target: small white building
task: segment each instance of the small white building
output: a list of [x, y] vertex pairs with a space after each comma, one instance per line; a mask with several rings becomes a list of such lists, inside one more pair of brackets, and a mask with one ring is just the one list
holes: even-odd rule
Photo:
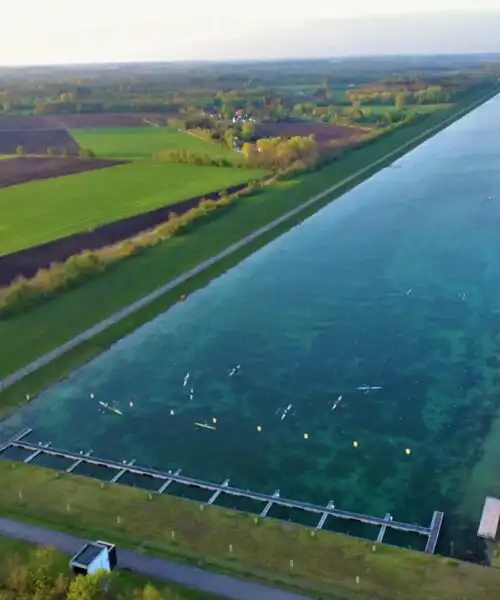
[[117, 565], [116, 546], [106, 542], [98, 541], [85, 544], [81, 550], [77, 554], [73, 556], [70, 562], [70, 567], [73, 572], [78, 575], [83, 575], [92, 574], [100, 570], [110, 571]]

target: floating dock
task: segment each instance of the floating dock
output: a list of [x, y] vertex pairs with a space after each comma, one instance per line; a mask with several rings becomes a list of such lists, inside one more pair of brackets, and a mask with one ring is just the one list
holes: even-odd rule
[[488, 496], [486, 497], [480, 522], [477, 533], [478, 536], [485, 539], [495, 540], [497, 533], [500, 516], [500, 499]]
[[0, 458], [5, 458], [4, 454], [8, 449], [15, 448], [25, 450], [30, 453], [22, 462], [29, 463], [41, 455], [55, 456], [66, 459], [72, 463], [64, 470], [69, 473], [74, 472], [81, 464], [89, 464], [110, 469], [110, 482], [117, 483], [125, 473], [152, 478], [158, 481], [157, 493], [164, 493], [172, 483], [193, 487], [212, 492], [206, 504], [214, 504], [220, 495], [236, 496], [264, 503], [260, 516], [265, 518], [274, 505], [319, 514], [319, 519], [315, 528], [318, 530], [323, 528], [328, 518], [336, 518], [355, 521], [379, 527], [377, 542], [382, 543], [387, 528], [421, 535], [427, 537], [425, 552], [434, 554], [439, 537], [444, 514], [435, 510], [429, 527], [396, 521], [388, 512], [384, 518], [338, 509], [331, 500], [324, 506], [282, 498], [278, 489], [272, 494], [249, 491], [230, 486], [228, 478], [220, 484], [181, 475], [181, 469], [174, 472], [164, 472], [135, 465], [133, 460], [127, 463], [104, 459], [93, 456], [91, 452], [77, 453], [58, 450], [51, 447], [50, 443], [43, 443], [34, 444], [24, 439], [32, 433], [32, 429], [25, 429], [6, 443], [0, 446]]

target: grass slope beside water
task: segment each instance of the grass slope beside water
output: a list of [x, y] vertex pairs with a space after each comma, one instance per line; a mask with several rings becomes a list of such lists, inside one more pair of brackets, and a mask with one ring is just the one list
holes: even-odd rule
[[[68, 340], [125, 306], [186, 271], [287, 211], [301, 204], [310, 197], [342, 180], [413, 139], [457, 112], [465, 109], [463, 105], [444, 113], [435, 113], [424, 122], [394, 131], [391, 135], [363, 148], [352, 151], [319, 172], [276, 185], [255, 196], [240, 200], [231, 212], [222, 219], [215, 220], [182, 237], [171, 238], [135, 258], [121, 262], [103, 276], [96, 278], [73, 290], [60, 294], [50, 301], [23, 314], [0, 322], [0, 339], [5, 342], [0, 346], [0, 379]], [[369, 175], [365, 172], [361, 177], [275, 229], [182, 285], [177, 289], [70, 352], [0, 393], [0, 415], [5, 416], [22, 403], [27, 393], [32, 395], [53, 381], [68, 374], [74, 367], [89, 359], [178, 300], [180, 294], [186, 294], [199, 287], [241, 260], [246, 256], [302, 220]], [[468, 104], [473, 105], [480, 99], [475, 95]], [[373, 172], [384, 166], [379, 163]]]
[[158, 494], [116, 484], [105, 484], [93, 479], [58, 473], [49, 469], [0, 460], [0, 514], [94, 538], [111, 540], [120, 545], [146, 549], [152, 553], [234, 574], [319, 594], [324, 598], [386, 600], [399, 598], [408, 600], [480, 600], [497, 597], [500, 586], [500, 571], [458, 561], [365, 541], [323, 531], [314, 533], [306, 528], [213, 506], [200, 505], [192, 501]]
[[266, 172], [258, 170], [140, 161], [139, 162], [62, 177], [32, 182], [0, 189], [0, 255], [9, 253], [73, 234], [91, 229], [104, 224], [135, 215], [183, 200], [205, 194], [262, 177]]

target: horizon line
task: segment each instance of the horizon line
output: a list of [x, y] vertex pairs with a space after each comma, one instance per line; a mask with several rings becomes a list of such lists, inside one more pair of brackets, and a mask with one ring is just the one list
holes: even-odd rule
[[471, 57], [490, 56], [500, 58], [500, 51], [474, 51], [470, 52], [444, 52], [436, 53], [432, 52], [410, 53], [356, 54], [349, 54], [313, 57], [279, 57], [226, 59], [187, 59], [153, 60], [125, 60], [105, 62], [96, 62], [78, 61], [67, 63], [36, 63], [13, 65], [0, 64], [0, 69], [6, 69], [49, 68], [96, 67], [138, 65], [196, 64], [216, 64], [255, 63], [274, 62], [278, 63], [287, 62], [307, 62], [318, 61], [322, 62], [335, 60], [354, 59], [401, 58], [412, 58]]

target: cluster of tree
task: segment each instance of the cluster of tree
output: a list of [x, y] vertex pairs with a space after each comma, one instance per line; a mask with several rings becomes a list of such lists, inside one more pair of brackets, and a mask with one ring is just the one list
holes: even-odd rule
[[80, 148], [79, 151], [79, 157], [83, 159], [88, 159], [96, 157], [94, 151], [88, 148]]
[[203, 154], [182, 150], [172, 149], [174, 150], [166, 150], [159, 152], [154, 155], [155, 159], [162, 162], [168, 162], [188, 164], [202, 165], [224, 167], [233, 166], [230, 161], [222, 157], [212, 157], [207, 153]]
[[453, 99], [453, 95], [451, 91], [440, 86], [430, 86], [423, 89], [413, 91], [407, 90], [383, 91], [384, 92], [377, 91], [373, 92], [361, 90], [350, 90], [346, 92], [346, 96], [353, 104], [357, 103], [361, 105], [392, 105], [396, 104], [396, 108], [399, 102], [401, 107], [410, 104], [432, 104], [445, 103], [449, 102]]
[[197, 129], [212, 131], [215, 127], [214, 121], [205, 115], [189, 113], [175, 118], [167, 118], [167, 124], [174, 129], [187, 131]]
[[293, 168], [302, 168], [314, 165], [320, 156], [320, 148], [314, 136], [295, 136], [288, 139], [279, 137], [273, 138], [263, 138], [258, 140], [254, 143], [248, 143], [243, 144], [242, 151], [249, 166], [255, 166], [281, 170]]
[[326, 123], [341, 125], [363, 125], [379, 127], [384, 127], [407, 120], [409, 115], [405, 109], [406, 105], [406, 98], [401, 94], [397, 94], [395, 100], [394, 105], [389, 105], [383, 110], [375, 110], [370, 106], [365, 106], [356, 101], [352, 106], [318, 106], [313, 103], [302, 103], [295, 106], [294, 111], [302, 117], [307, 116], [317, 118]]
[[236, 139], [242, 139], [249, 140], [254, 138], [256, 126], [253, 121], [248, 120], [232, 122], [232, 120], [227, 122], [219, 120], [215, 117], [208, 117], [205, 115], [190, 115], [189, 117], [168, 119], [167, 122], [169, 126], [178, 130], [185, 131], [202, 139], [220, 142], [232, 148]]
[[229, 92], [218, 92], [213, 101], [204, 104], [203, 109], [213, 114], [219, 115], [226, 120], [231, 120], [239, 110], [245, 114], [261, 119], [271, 118], [278, 119], [285, 116], [291, 107], [283, 96], [270, 89], [262, 89], [260, 93], [255, 93], [249, 94], [247, 90], [233, 90]]
[[153, 585], [148, 584], [142, 589], [129, 590], [120, 580], [120, 575], [102, 571], [91, 575], [74, 577], [61, 573], [61, 561], [59, 556], [54, 550], [42, 548], [32, 552], [27, 562], [23, 562], [16, 556], [2, 557], [2, 563], [0, 567], [0, 600], [7, 600], [168, 600], [179, 600], [179, 595], [169, 590], [162, 592], [158, 591]]

